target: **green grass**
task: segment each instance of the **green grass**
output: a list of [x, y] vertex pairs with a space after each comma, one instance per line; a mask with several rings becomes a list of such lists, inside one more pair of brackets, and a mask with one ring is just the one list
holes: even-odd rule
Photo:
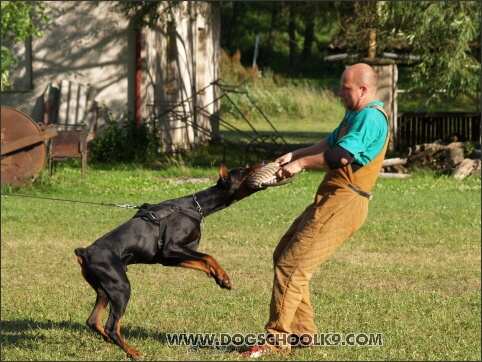
[[[312, 300], [320, 333], [382, 333], [384, 345], [376, 347], [322, 347], [294, 351], [290, 356], [278, 358], [287, 360], [480, 360], [481, 316], [480, 304], [481, 236], [481, 190], [479, 178], [470, 177], [461, 181], [419, 172], [408, 180], [380, 179], [376, 185], [368, 219], [360, 231], [341, 246], [314, 275], [311, 282]], [[215, 348], [194, 349], [168, 346], [165, 333], [262, 333], [267, 317], [272, 277], [271, 254], [279, 238], [293, 219], [311, 200], [323, 173], [311, 171], [300, 173], [292, 184], [263, 191], [207, 218], [199, 250], [213, 255], [230, 276], [235, 287], [230, 291], [222, 290], [201, 272], [158, 265], [135, 265], [128, 269], [133, 291], [122, 328], [128, 343], [144, 352], [146, 360], [240, 360], [235, 352], [221, 353]], [[74, 248], [87, 245], [133, 215], [134, 211], [102, 206], [2, 195], [1, 236], [1, 360], [125, 360], [125, 354], [118, 348], [104, 342], [83, 324], [93, 307], [94, 292], [83, 279], [73, 253]], [[81, 181], [79, 168], [67, 164], [59, 168], [51, 180], [44, 179], [29, 189], [7, 190], [31, 195], [95, 202], [139, 205], [145, 202], [154, 203], [195, 192], [213, 184], [217, 174], [216, 167], [191, 169], [172, 165], [156, 171], [128, 166], [108, 167], [90, 166], [87, 179]], [[209, 177], [213, 182], [177, 184], [166, 177]]]

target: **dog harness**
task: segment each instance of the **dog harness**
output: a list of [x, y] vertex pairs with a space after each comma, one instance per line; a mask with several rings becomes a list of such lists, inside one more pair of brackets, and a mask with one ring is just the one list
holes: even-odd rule
[[159, 237], [157, 243], [160, 250], [163, 245], [163, 235], [168, 216], [175, 212], [180, 212], [195, 219], [200, 219], [200, 225], [203, 225], [204, 216], [202, 213], [201, 207], [196, 198], [193, 194], [193, 200], [195, 201], [197, 208], [197, 212], [188, 209], [184, 209], [169, 201], [158, 204], [151, 205], [153, 204], [144, 203], [132, 218], [139, 218], [153, 223], [159, 226]]

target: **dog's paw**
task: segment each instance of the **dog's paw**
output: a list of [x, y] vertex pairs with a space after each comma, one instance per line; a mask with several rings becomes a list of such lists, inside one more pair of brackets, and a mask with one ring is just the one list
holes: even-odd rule
[[108, 343], [114, 343], [112, 339], [106, 335], [102, 335], [103, 340]]
[[216, 267], [210, 266], [208, 276], [214, 278], [215, 281], [221, 288], [226, 289], [231, 289], [232, 285], [230, 280], [227, 274], [222, 268], [218, 266]]
[[127, 352], [127, 356], [130, 358], [134, 358], [138, 359], [139, 358], [143, 358], [144, 356], [141, 352], [132, 348], [129, 348]]
[[219, 277], [215, 275], [213, 276], [216, 282], [221, 288], [226, 289], [232, 289], [232, 285], [230, 279], [225, 274], [223, 277]]
[[219, 284], [221, 288], [230, 290], [231, 288], [232, 290], [232, 285], [230, 280], [228, 279], [224, 280], [222, 280]]

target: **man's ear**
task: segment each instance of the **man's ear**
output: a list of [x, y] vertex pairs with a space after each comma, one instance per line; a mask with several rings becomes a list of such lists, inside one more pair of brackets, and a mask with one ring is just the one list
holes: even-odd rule
[[364, 97], [368, 92], [368, 90], [366, 86], [361, 86], [361, 97]]
[[221, 164], [219, 170], [219, 176], [225, 184], [226, 183], [229, 181], [229, 174], [227, 169], [223, 162]]

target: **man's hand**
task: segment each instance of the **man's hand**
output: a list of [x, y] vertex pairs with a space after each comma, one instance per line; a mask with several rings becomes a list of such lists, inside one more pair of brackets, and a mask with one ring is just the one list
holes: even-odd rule
[[293, 158], [293, 153], [291, 152], [288, 153], [276, 159], [275, 162], [277, 162], [281, 165], [283, 165], [289, 163]]
[[281, 167], [276, 174], [281, 178], [283, 179], [288, 178], [299, 172], [303, 170], [303, 166], [302, 168], [299, 161], [298, 163], [298, 160], [294, 160], [296, 161], [290, 162]]

